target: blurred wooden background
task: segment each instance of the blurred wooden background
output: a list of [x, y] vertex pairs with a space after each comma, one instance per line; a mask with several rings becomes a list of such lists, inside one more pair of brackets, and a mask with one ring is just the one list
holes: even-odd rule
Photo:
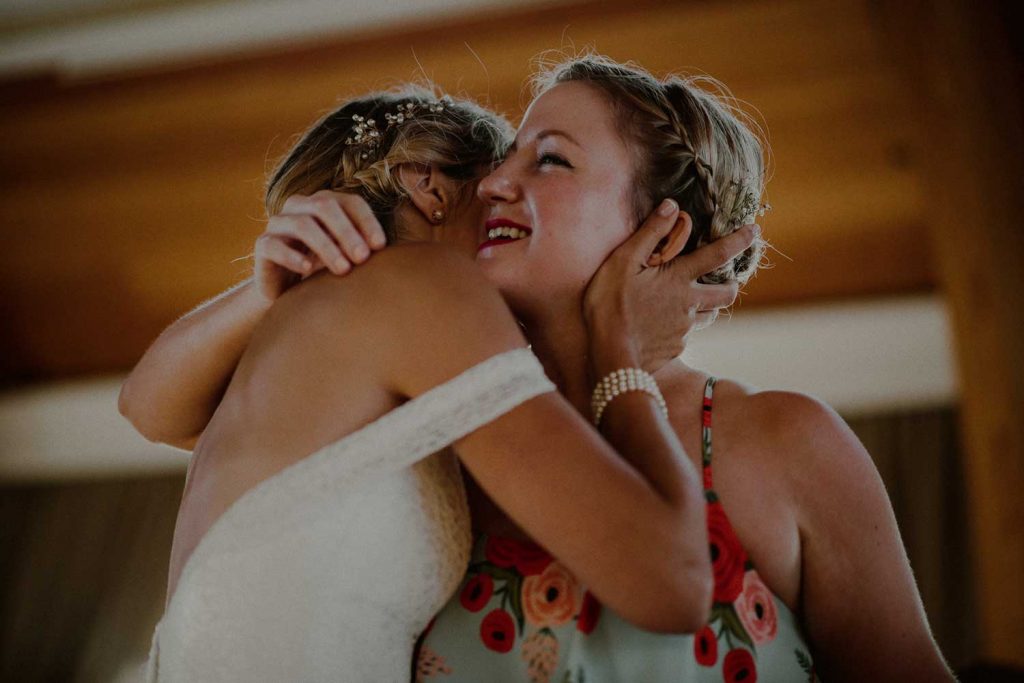
[[[204, 299], [247, 277], [252, 243], [263, 227], [262, 187], [266, 170], [305, 126], [344, 97], [426, 76], [452, 92], [475, 97], [517, 121], [529, 98], [523, 84], [533, 59], [545, 49], [588, 47], [656, 71], [707, 71], [760, 112], [774, 154], [774, 175], [767, 194], [774, 209], [763, 221], [776, 265], [749, 284], [742, 307], [765, 308], [920, 293], [943, 297], [953, 314], [961, 399], [940, 414], [887, 415], [857, 426], [886, 476], [936, 630], [957, 666], [982, 661], [1024, 665], [1024, 379], [1023, 231], [1016, 222], [1024, 175], [1021, 104], [1021, 12], [1011, 0], [878, 2], [874, 0], [570, 1], [471, 11], [451, 18], [389, 24], [270, 47], [68, 77], [49, 71], [0, 79], [0, 386], [11, 388], [128, 370], [163, 327]], [[124, 638], [136, 655], [151, 609], [142, 597], [162, 588], [167, 540], [181, 480], [2, 489], [5, 528], [0, 536], [0, 662], [52, 662], [34, 671], [45, 680], [99, 680], [111, 670], [108, 639]], [[141, 572], [136, 581], [103, 560], [120, 556]], [[923, 434], [934, 443], [927, 456], [912, 445]], [[915, 437], [899, 436], [891, 421], [913, 425]], [[47, 647], [43, 619], [59, 640]], [[83, 538], [103, 542], [91, 548], [74, 545]], [[3, 649], [42, 648], [38, 656]], [[64, 524], [77, 508], [91, 511]], [[75, 586], [95, 585], [90, 597]], [[887, 460], [894, 441], [904, 445]]]
[[12, 382], [127, 369], [162, 328], [193, 305], [246, 276], [245, 257], [262, 228], [261, 189], [266, 168], [317, 115], [345, 97], [402, 80], [428, 76], [447, 89], [480, 98], [516, 121], [529, 98], [524, 86], [533, 58], [546, 49], [593, 46], [617, 59], [631, 59], [658, 73], [694, 67], [725, 81], [737, 97], [755, 105], [766, 122], [776, 164], [767, 197], [775, 209], [764, 220], [766, 233], [781, 253], [772, 257], [777, 267], [753, 281], [743, 306], [930, 290], [937, 282], [926, 234], [925, 206], [904, 92], [868, 2], [600, 2], [479, 17], [197, 65], [86, 82], [27, 81], [0, 86], [0, 221], [5, 227], [0, 245], [0, 317], [7, 329], [0, 342], [0, 379]]

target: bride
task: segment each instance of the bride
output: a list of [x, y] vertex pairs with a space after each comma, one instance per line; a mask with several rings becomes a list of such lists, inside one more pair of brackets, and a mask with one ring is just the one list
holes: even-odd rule
[[[414, 641], [458, 585], [468, 561], [470, 531], [464, 491], [450, 445], [476, 481], [516, 522], [568, 566], [604, 604], [643, 629], [674, 632], [695, 631], [706, 620], [712, 585], [699, 477], [667, 420], [657, 386], [641, 368], [656, 368], [675, 355], [698, 310], [729, 304], [736, 286], [700, 286], [692, 280], [745, 250], [753, 238], [752, 229], [740, 230], [673, 269], [646, 268], [649, 258], [671, 260], [686, 243], [676, 228], [679, 207], [668, 201], [602, 268], [608, 302], [592, 301], [590, 371], [607, 394], [597, 399], [607, 419], [632, 428], [608, 433], [610, 445], [555, 388], [524, 339], [508, 307], [470, 259], [484, 237], [484, 206], [475, 199], [477, 181], [504, 149], [509, 131], [499, 118], [469, 103], [409, 89], [352, 100], [312, 126], [274, 173], [267, 193], [271, 221], [248, 295], [274, 302], [262, 318], [222, 300], [172, 327], [145, 356], [122, 389], [121, 410], [142, 428], [147, 381], [167, 370], [168, 346], [181, 347], [208, 374], [210, 363], [239, 364], [194, 448], [172, 547], [166, 610], [155, 632], [147, 669], [150, 680], [407, 680]], [[648, 294], [643, 345], [625, 335], [629, 297]], [[689, 300], [658, 303], [649, 293], [666, 285], [688, 293]], [[495, 244], [518, 237], [514, 225], [486, 225]], [[201, 343], [220, 334], [219, 324], [236, 330], [213, 355]], [[394, 244], [343, 279], [335, 278], [385, 242]], [[299, 287], [276, 264], [286, 261], [305, 278]], [[336, 191], [358, 194], [374, 212]]]

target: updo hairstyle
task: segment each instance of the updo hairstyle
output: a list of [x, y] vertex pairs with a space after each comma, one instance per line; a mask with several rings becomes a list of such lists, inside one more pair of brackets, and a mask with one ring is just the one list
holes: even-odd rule
[[[279, 213], [287, 197], [294, 194], [309, 195], [324, 189], [358, 194], [366, 200], [380, 221], [390, 244], [399, 237], [394, 218], [395, 210], [407, 195], [397, 173], [398, 166], [408, 163], [433, 165], [452, 180], [464, 181], [455, 200], [464, 200], [472, 190], [473, 182], [502, 158], [512, 138], [512, 128], [504, 118], [466, 99], [444, 96], [424, 87], [409, 85], [390, 91], [378, 92], [350, 100], [321, 118], [308, 129], [272, 172], [265, 193], [267, 216]], [[393, 121], [401, 113], [401, 122]]]

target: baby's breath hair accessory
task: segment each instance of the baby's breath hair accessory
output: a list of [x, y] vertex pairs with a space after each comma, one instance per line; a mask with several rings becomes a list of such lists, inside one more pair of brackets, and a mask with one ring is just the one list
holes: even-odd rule
[[607, 375], [595, 386], [591, 400], [592, 420], [595, 426], [599, 426], [604, 412], [610, 402], [620, 395], [628, 391], [640, 391], [650, 394], [656, 401], [664, 416], [668, 417], [667, 405], [653, 376], [640, 368], [631, 367], [619, 369]]
[[727, 215], [729, 223], [738, 226], [754, 222], [755, 218], [763, 215], [772, 208], [768, 203], [760, 204], [754, 191], [746, 188], [744, 184], [737, 182], [732, 182], [729, 187], [732, 203]]
[[352, 117], [354, 124], [352, 131], [354, 135], [346, 139], [345, 144], [348, 146], [360, 146], [364, 149], [360, 154], [361, 159], [367, 159], [369, 155], [377, 150], [380, 142], [380, 131], [376, 128], [376, 123], [374, 119], [367, 119], [355, 113]]
[[419, 104], [412, 102], [399, 103], [395, 112], [385, 112], [384, 117], [386, 124], [383, 133], [378, 128], [374, 119], [366, 119], [359, 115], [352, 115], [353, 124], [352, 136], [346, 139], [345, 144], [349, 146], [361, 147], [360, 158], [365, 160], [378, 151], [382, 135], [393, 128], [401, 125], [426, 111], [436, 114], [443, 112], [452, 101], [450, 97], [446, 95], [435, 102], [424, 104]]

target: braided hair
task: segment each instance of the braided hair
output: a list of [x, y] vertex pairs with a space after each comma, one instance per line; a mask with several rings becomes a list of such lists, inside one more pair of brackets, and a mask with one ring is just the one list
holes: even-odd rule
[[[472, 191], [472, 182], [504, 155], [512, 138], [512, 128], [504, 118], [468, 100], [450, 97], [420, 86], [407, 85], [390, 91], [372, 93], [346, 102], [320, 118], [302, 135], [269, 176], [265, 194], [267, 215], [278, 214], [288, 196], [295, 194], [309, 194], [325, 189], [358, 194], [365, 199], [380, 221], [390, 245], [398, 239], [399, 231], [394, 220], [394, 212], [407, 196], [396, 171], [402, 163], [432, 164], [451, 179], [464, 182], [460, 193]], [[399, 125], [385, 125], [408, 106], [416, 112]], [[373, 138], [363, 142], [356, 130], [370, 122], [375, 126]]]
[[[722, 84], [708, 77], [671, 77], [659, 80], [642, 68], [590, 54], [543, 66], [534, 77], [534, 96], [564, 82], [585, 82], [597, 88], [610, 102], [634, 154], [635, 172], [633, 207], [638, 225], [663, 198], [672, 198], [691, 216], [694, 226], [684, 253], [723, 237], [753, 219], [760, 209], [765, 180], [765, 165], [762, 144], [751, 128], [759, 129], [747, 115], [730, 103], [734, 101]], [[700, 278], [704, 283], [745, 282], [755, 273], [767, 244], [758, 237], [752, 246], [728, 264]]]

